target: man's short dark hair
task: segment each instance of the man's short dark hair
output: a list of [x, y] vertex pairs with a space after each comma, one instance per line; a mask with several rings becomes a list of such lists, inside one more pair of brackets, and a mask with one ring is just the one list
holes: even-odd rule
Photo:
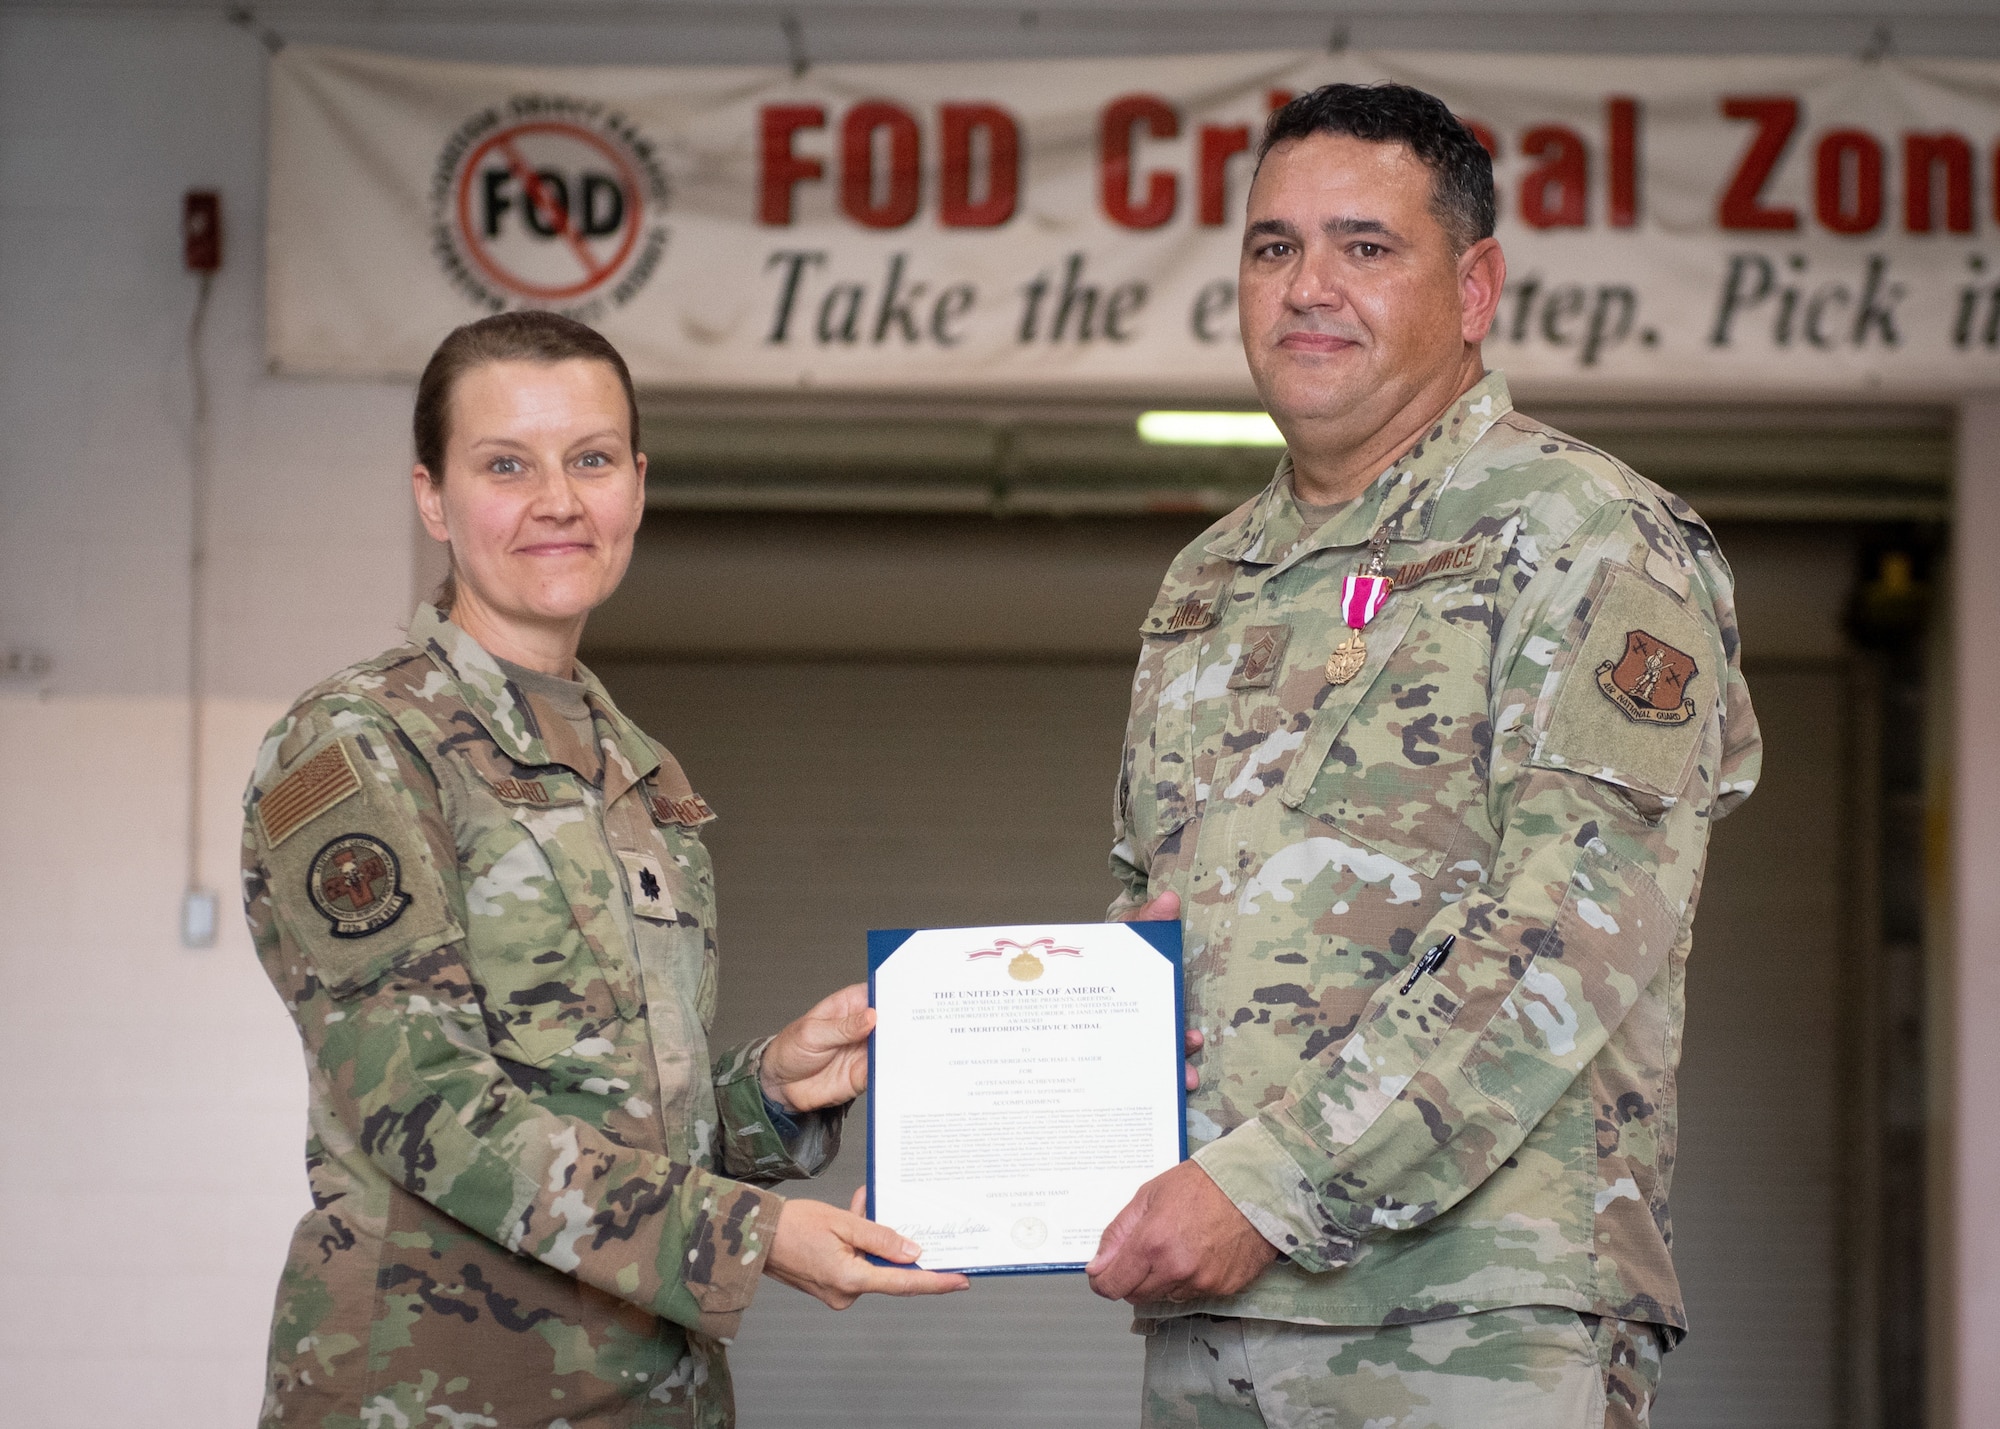
[[1259, 164], [1275, 145], [1319, 134], [1348, 135], [1368, 142], [1404, 144], [1432, 173], [1431, 209], [1458, 253], [1494, 233], [1496, 209], [1491, 157], [1470, 129], [1435, 96], [1410, 86], [1394, 83], [1366, 84], [1327, 84], [1295, 98], [1269, 116], [1258, 151]]

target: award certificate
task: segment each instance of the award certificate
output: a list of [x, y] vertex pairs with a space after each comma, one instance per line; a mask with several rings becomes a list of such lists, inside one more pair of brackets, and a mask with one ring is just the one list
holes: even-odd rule
[[1092, 1257], [1104, 1229], [1143, 1183], [1185, 1158], [1180, 924], [1172, 921], [884, 931], [869, 933], [870, 993], [878, 1018], [871, 1044], [869, 1123], [869, 1215], [922, 1245], [921, 1268], [978, 1274], [1080, 1270]]

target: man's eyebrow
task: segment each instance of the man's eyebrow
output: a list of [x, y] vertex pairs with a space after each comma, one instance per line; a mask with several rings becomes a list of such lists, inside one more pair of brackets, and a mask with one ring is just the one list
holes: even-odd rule
[[[1403, 236], [1381, 220], [1362, 217], [1337, 217], [1326, 221], [1321, 227], [1324, 232], [1333, 237], [1380, 236], [1395, 242], [1403, 242]], [[1299, 241], [1299, 230], [1287, 220], [1279, 218], [1268, 218], [1251, 223], [1246, 230], [1246, 238], [1270, 236]]]
[[1377, 235], [1400, 241], [1402, 236], [1380, 220], [1360, 217], [1343, 217], [1327, 220], [1322, 230], [1333, 236]]

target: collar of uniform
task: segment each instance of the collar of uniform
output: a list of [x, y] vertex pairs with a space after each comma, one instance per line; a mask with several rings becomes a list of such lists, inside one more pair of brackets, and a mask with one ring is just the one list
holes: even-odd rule
[[1435, 507], [1462, 457], [1513, 404], [1503, 373], [1489, 372], [1453, 404], [1419, 440], [1355, 499], [1314, 531], [1307, 532], [1291, 492], [1292, 461], [1288, 452], [1280, 461], [1273, 479], [1241, 522], [1221, 534], [1205, 548], [1209, 553], [1248, 564], [1279, 566], [1319, 549], [1365, 546], [1379, 528], [1387, 528], [1391, 541], [1416, 542], [1426, 538]]
[[524, 697], [508, 680], [495, 659], [474, 638], [443, 615], [433, 604], [421, 603], [409, 627], [409, 641], [425, 651], [458, 688], [463, 701], [501, 750], [519, 764], [544, 765], [552, 761]]
[[[429, 603], [420, 605], [409, 627], [409, 641], [423, 650], [458, 687], [463, 701], [501, 750], [516, 762], [527, 765], [547, 765], [555, 762], [523, 695], [506, 677], [493, 655]], [[606, 750], [606, 799], [614, 798], [613, 785], [621, 793], [660, 765], [651, 743], [619, 710], [599, 680], [579, 660], [576, 674], [594, 708], [613, 729], [613, 745]]]
[[619, 710], [597, 677], [579, 660], [575, 667], [577, 680], [585, 686], [586, 695], [594, 711], [612, 730], [612, 740], [605, 745], [604, 793], [607, 803], [614, 802], [622, 793], [661, 766], [657, 751], [651, 740]]

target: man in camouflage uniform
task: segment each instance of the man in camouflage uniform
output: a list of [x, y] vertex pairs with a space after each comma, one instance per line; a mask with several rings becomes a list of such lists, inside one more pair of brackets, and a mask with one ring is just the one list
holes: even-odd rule
[[580, 665], [580, 713], [554, 709], [456, 625], [425, 605], [404, 644], [311, 690], [265, 739], [246, 798], [245, 897], [257, 951], [306, 1042], [311, 1102], [307, 1166], [315, 1206], [298, 1227], [279, 1292], [263, 1424], [387, 1429], [522, 1425], [725, 1426], [732, 1405], [722, 1352], [764, 1271], [783, 1201], [760, 1186], [817, 1171], [834, 1156], [843, 1110], [774, 1116], [759, 1083], [766, 1038], [708, 1061], [705, 1038], [717, 994], [711, 861], [696, 830], [712, 816], [670, 755], [629, 722]]
[[[1192, 1160], [1146, 1185], [1108, 1231], [1090, 1275], [1100, 1294], [1132, 1300], [1148, 1340], [1145, 1423], [1155, 1426], [1573, 1426], [1645, 1422], [1664, 1351], [1687, 1325], [1667, 1246], [1684, 977], [1709, 825], [1753, 788], [1760, 744], [1739, 664], [1730, 572], [1694, 511], [1605, 454], [1519, 414], [1478, 353], [1504, 280], [1486, 155], [1437, 100], [1405, 87], [1327, 86], [1273, 116], [1251, 194], [1240, 285], [1246, 354], [1290, 449], [1269, 488], [1199, 537], [1175, 562], [1145, 623], [1116, 814], [1117, 915], [1184, 913], [1189, 1020], [1207, 1039], [1202, 1087], [1188, 1105]], [[1368, 593], [1370, 572], [1391, 579], [1379, 610], [1343, 597]]]

